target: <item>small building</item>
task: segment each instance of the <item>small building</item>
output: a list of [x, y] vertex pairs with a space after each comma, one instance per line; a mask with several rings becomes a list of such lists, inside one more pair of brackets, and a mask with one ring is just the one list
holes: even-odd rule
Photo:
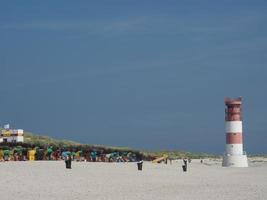
[[5, 126], [5, 128], [0, 131], [0, 143], [10, 143], [23, 142], [24, 140], [24, 131], [21, 129], [10, 129], [9, 126]]

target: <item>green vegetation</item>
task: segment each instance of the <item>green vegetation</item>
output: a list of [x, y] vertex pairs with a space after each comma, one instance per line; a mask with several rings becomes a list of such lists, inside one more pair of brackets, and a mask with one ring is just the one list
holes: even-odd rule
[[156, 151], [136, 150], [126, 147], [118, 147], [102, 145], [87, 144], [83, 144], [76, 142], [68, 140], [62, 140], [54, 139], [50, 137], [41, 135], [37, 135], [29, 132], [24, 132], [24, 143], [29, 145], [38, 146], [44, 146], [65, 147], [74, 147], [86, 149], [86, 148], [93, 149], [104, 149], [105, 151], [112, 152], [116, 151], [121, 152], [139, 152], [143, 154], [144, 158], [149, 158], [151, 159], [163, 156], [163, 155], [167, 155], [171, 159], [180, 159], [185, 157], [193, 159], [202, 158], [215, 158], [219, 156], [205, 153], [195, 153], [183, 151], [172, 150]]
[[30, 144], [36, 146], [46, 146], [65, 147], [80, 147], [94, 149], [92, 148], [99, 149], [105, 149], [111, 151], [135, 151], [127, 147], [118, 147], [102, 145], [88, 144], [83, 144], [76, 142], [68, 140], [60, 140], [51, 138], [51, 137], [39, 135], [36, 135], [32, 133], [26, 132], [24, 132], [24, 143]]
[[[86, 145], [71, 141], [67, 140], [58, 140], [45, 136], [36, 135], [31, 133], [26, 132], [24, 135], [25, 135], [24, 139], [26, 144], [27, 143], [32, 144], [36, 146], [62, 146], [75, 146], [73, 147], [81, 146], [92, 149], [93, 148], [100, 149], [104, 149], [111, 152], [114, 151], [120, 151], [118, 152], [127, 151], [137, 152], [140, 150], [136, 150], [126, 147], [118, 147], [103, 145], [86, 144]], [[151, 158], [156, 157], [160, 157], [164, 155], [168, 155], [170, 159], [180, 159], [185, 157], [193, 159], [202, 158], [212, 157], [213, 158], [218, 157], [215, 155], [204, 153], [197, 153], [182, 151], [173, 150], [157, 151], [147, 151], [143, 150], [141, 151], [140, 151], [146, 158], [151, 157]]]
[[60, 146], [58, 147], [67, 146], [78, 146], [82, 144], [73, 141], [65, 140], [59, 140], [51, 138], [47, 136], [37, 135], [28, 132], [24, 132], [24, 143], [32, 144], [36, 146]]
[[174, 159], [189, 158], [193, 159], [210, 158], [215, 158], [219, 156], [217, 156], [212, 154], [202, 153], [198, 153], [182, 151], [172, 150], [167, 150], [163, 151], [141, 151], [141, 153], [147, 157], [147, 156], [154, 157], [160, 157], [167, 154], [170, 159]]

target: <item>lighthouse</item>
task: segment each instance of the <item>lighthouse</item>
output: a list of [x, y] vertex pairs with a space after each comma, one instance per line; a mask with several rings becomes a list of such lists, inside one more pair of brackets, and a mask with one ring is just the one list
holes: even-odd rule
[[248, 162], [246, 153], [243, 150], [243, 146], [242, 125], [242, 116], [241, 114], [242, 98], [240, 97], [236, 99], [225, 98], [225, 122], [226, 144], [226, 150], [224, 156], [223, 154], [223, 159], [222, 166], [227, 167], [248, 167]]

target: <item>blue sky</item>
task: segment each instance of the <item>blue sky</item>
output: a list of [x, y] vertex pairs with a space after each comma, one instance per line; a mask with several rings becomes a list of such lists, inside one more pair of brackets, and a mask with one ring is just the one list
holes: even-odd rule
[[242, 96], [244, 100], [243, 110], [244, 126], [244, 148], [249, 153], [267, 153], [267, 110], [266, 105], [267, 65], [267, 5], [266, 1], [163, 1], [127, 1], [0, 1], [0, 90], [1, 94], [0, 124], [9, 123], [15, 127], [57, 138], [70, 139], [84, 143], [114, 145], [145, 149], [171, 149], [217, 153], [223, 153], [225, 147], [224, 118], [224, 96], [236, 97]]

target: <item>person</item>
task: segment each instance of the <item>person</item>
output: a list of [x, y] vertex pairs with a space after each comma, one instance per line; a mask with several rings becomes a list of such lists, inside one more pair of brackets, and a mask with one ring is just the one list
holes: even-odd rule
[[50, 160], [51, 160], [51, 156], [53, 152], [52, 146], [50, 146], [47, 150], [47, 159]]
[[138, 170], [142, 171], [143, 160], [139, 160], [137, 163]]
[[137, 163], [138, 170], [142, 171], [143, 159], [143, 158], [142, 154], [139, 153], [136, 155]]
[[187, 165], [187, 159], [185, 158], [183, 158], [184, 165]]
[[96, 162], [97, 155], [96, 151], [92, 151], [91, 153], [91, 157], [93, 162]]
[[187, 170], [187, 159], [185, 158], [183, 158], [183, 161], [184, 165], [182, 167], [184, 172], [188, 171]]
[[65, 159], [66, 167], [67, 169], [71, 169], [71, 164], [72, 158], [71, 160], [71, 155], [67, 155]]

